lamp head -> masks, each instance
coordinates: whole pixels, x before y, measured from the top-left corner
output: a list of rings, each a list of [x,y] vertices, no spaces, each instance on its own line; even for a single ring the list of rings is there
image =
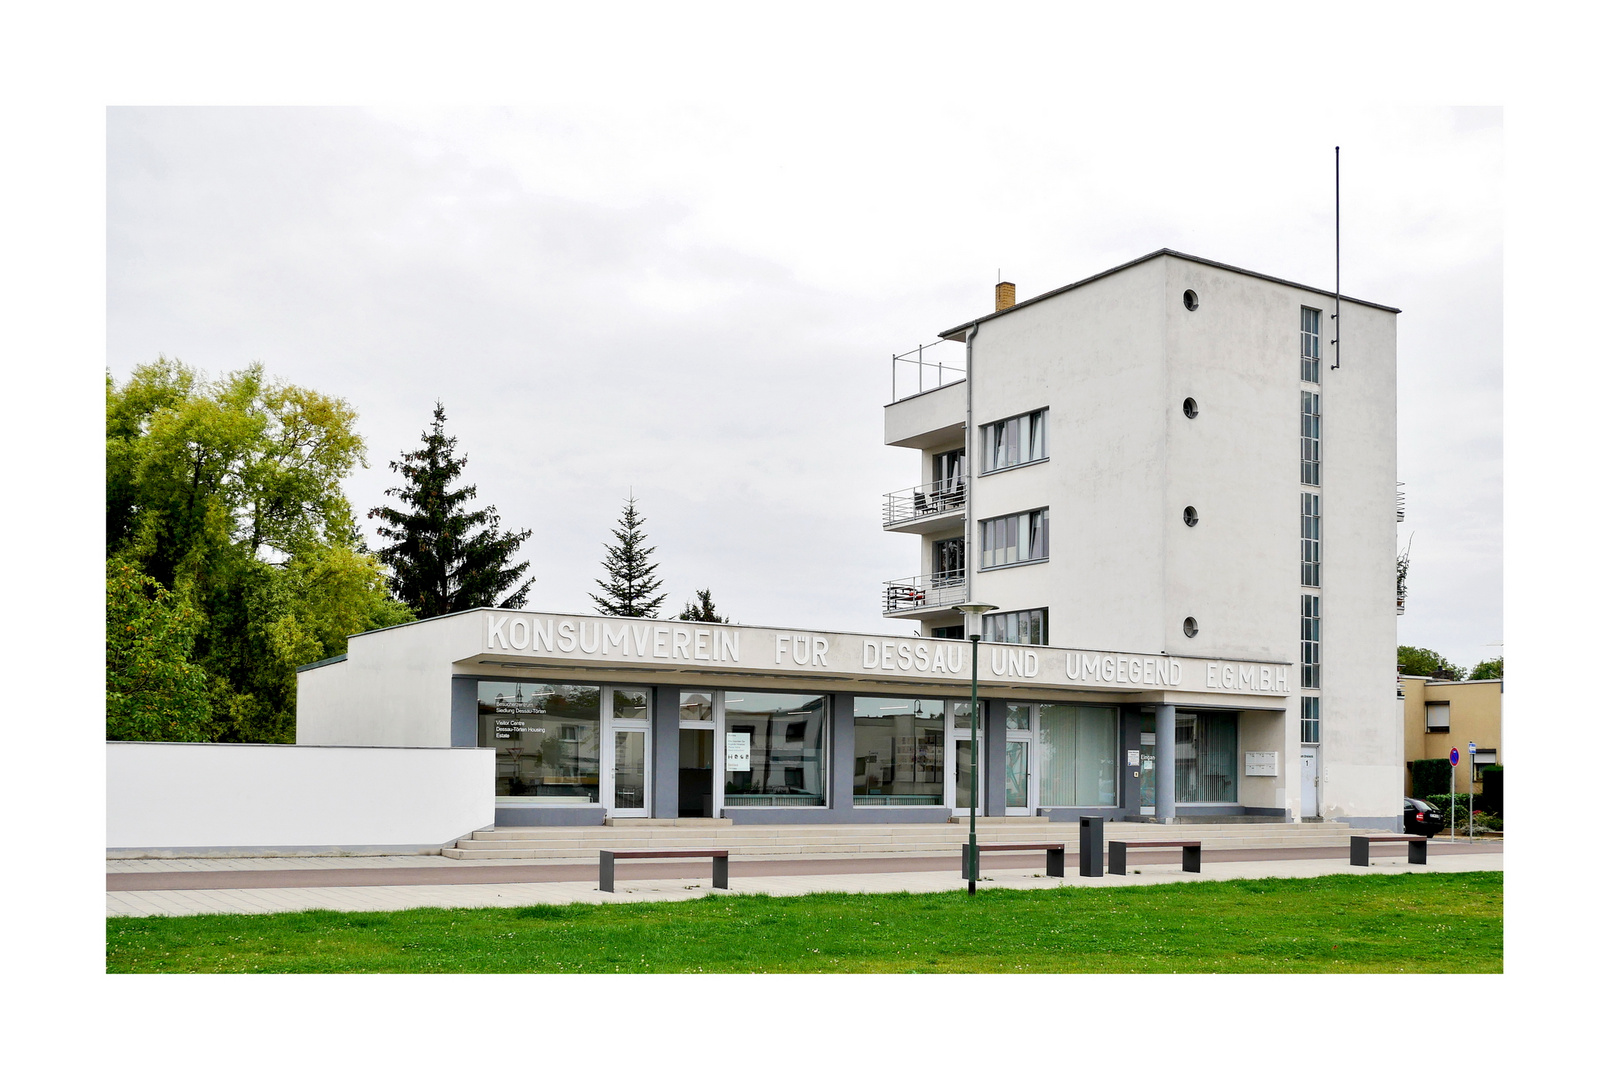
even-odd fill
[[[998,605],[970,602],[957,605],[952,608],[964,615],[965,623],[965,634],[970,640],[977,641],[981,639],[981,620],[984,613],[998,609]]]

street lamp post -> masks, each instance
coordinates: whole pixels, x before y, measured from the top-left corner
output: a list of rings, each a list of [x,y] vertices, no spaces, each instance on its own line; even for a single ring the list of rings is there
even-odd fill
[[[964,615],[966,622],[965,632],[972,643],[971,672],[970,753],[969,838],[966,863],[969,895],[975,895],[979,864],[976,828],[978,793],[978,655],[981,636],[981,618],[984,613],[996,609],[997,605],[977,603],[955,604],[955,609]]]

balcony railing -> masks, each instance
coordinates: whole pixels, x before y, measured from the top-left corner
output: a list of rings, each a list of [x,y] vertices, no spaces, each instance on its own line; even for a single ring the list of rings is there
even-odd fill
[[[958,478],[928,484],[885,494],[884,525],[888,527],[933,516],[964,510],[966,503],[966,482]]]
[[[966,601],[966,581],[964,571],[954,571],[931,575],[922,575],[884,582],[884,613],[934,607],[945,607]]]
[[[891,400],[895,402],[963,380],[966,376],[964,347],[954,342],[942,341],[924,345],[905,353],[893,355],[891,362]]]

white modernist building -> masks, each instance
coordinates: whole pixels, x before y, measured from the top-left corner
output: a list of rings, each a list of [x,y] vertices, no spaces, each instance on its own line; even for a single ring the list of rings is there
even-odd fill
[[[1385,828],[1400,823],[1402,748],[1394,678],[1395,369],[1393,308],[1343,299],[1344,365],[1334,369],[1334,295],[1165,250],[1097,276],[968,322],[941,336],[965,344],[964,376],[886,407],[886,442],[921,450],[921,485],[887,497],[883,527],[921,536],[920,574],[882,587],[893,634],[875,635],[482,609],[356,635],[345,654],[299,672],[298,744],[482,748],[494,751],[497,824],[596,824],[610,817],[727,818],[740,823],[941,821],[969,807],[971,644],[959,639],[958,602],[992,603],[978,662],[980,813],[1149,819],[1320,817]]]

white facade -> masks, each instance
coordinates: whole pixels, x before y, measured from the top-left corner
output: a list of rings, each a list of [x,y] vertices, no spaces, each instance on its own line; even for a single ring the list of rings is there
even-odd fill
[[[967,379],[887,406],[885,442],[920,449],[919,479],[929,499],[884,527],[921,534],[918,589],[891,584],[884,593],[891,617],[915,620],[924,635],[954,633],[961,619],[950,607],[964,597],[1009,612],[1044,610],[1042,645],[1286,664],[1303,673],[1303,594],[1319,602],[1317,686],[1293,685],[1284,712],[1241,723],[1241,750],[1278,749],[1286,762],[1316,757],[1308,814],[1380,824],[1400,813],[1401,750],[1395,706],[1396,310],[1342,298],[1340,368],[1335,370],[1335,295],[1176,253],[1164,251],[946,331],[940,337],[968,344]],[[1048,543],[1039,560],[984,568],[985,522],[1038,510],[1046,512]],[[987,472],[987,425],[1043,409],[1043,458]],[[932,502],[936,456],[966,451],[964,500]],[[1303,493],[1319,500],[1318,585],[1303,582]],[[1318,477],[1302,472],[1303,391],[1316,396],[1321,421]],[[935,581],[938,540],[964,544],[964,574]],[[1303,366],[1303,308],[1317,312],[1319,362]],[[1292,816],[1303,815],[1302,793],[1293,779],[1278,798]],[[1302,696],[1317,699],[1318,725],[1302,726]]]

